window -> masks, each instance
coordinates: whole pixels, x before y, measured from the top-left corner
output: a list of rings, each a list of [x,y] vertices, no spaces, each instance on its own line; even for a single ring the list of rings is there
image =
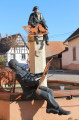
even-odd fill
[[[11,59],[15,59],[15,55],[13,54],[11,54]]]
[[[22,59],[24,60],[26,58],[25,54],[22,54]]]
[[[73,59],[75,62],[76,58],[76,47],[74,47],[73,50]]]

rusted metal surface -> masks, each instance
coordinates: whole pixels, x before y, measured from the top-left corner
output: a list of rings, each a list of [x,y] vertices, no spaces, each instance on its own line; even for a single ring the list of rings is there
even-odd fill
[[[8,68],[10,67],[6,66],[1,65],[3,66],[1,66],[0,64],[0,91],[3,92],[1,91],[6,92],[15,92],[15,87],[16,81],[15,76],[15,72]],[[8,90],[4,89],[3,86],[4,84],[6,86],[7,84],[10,88],[10,86],[12,87]]]
[[[74,79],[74,81],[70,80],[48,80],[48,83],[56,83],[68,85],[71,84],[72,85],[76,85],[77,86],[78,85],[79,87],[79,81],[75,81]]]
[[[0,100],[21,100],[21,98],[23,95],[23,93],[10,93],[0,92]]]
[[[31,25],[25,26],[23,26],[24,30],[26,31],[29,36],[36,36],[41,35],[48,34],[48,30],[44,29],[44,26],[43,28],[41,24],[36,24],[35,28],[31,27]]]
[[[44,80],[48,71],[50,66],[53,59],[52,57],[49,62],[47,64],[44,71],[42,76],[40,80],[41,82],[41,84]],[[40,84],[37,89],[38,90],[40,86]]]

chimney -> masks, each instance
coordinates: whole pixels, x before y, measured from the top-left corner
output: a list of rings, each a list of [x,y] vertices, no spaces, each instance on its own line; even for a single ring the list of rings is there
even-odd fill
[[[6,34],[7,39],[8,38],[8,34]]]
[[[0,41],[1,39],[1,33],[0,35]]]

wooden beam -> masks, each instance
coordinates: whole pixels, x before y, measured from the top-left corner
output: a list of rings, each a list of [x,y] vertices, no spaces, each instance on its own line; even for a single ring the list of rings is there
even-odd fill
[[[20,99],[23,94],[24,93],[8,93],[0,92],[0,100],[10,100],[8,101],[13,100],[18,100],[19,97]]]
[[[54,97],[61,97],[74,96],[79,96],[79,90],[56,90],[58,91],[54,91]]]
[[[24,96],[22,99],[23,93],[8,93],[0,92],[0,100],[10,100],[8,101],[15,100],[25,100],[25,98]],[[74,96],[79,96],[79,90],[56,90],[58,91],[54,91],[54,97],[58,98],[60,97],[63,98],[61,97]]]
[[[79,81],[71,80],[49,80],[46,82],[50,83],[54,83],[65,84],[65,85],[68,84],[75,85],[79,85]]]

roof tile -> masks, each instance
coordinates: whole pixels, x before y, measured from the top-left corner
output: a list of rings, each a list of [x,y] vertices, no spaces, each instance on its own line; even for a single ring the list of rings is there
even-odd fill
[[[51,57],[52,56],[60,53],[64,51],[65,50],[65,46],[66,48],[68,44],[69,43],[63,44],[63,41],[49,41],[49,46],[45,45],[46,57],[47,59],[47,57]],[[29,48],[29,43],[27,43],[26,44]],[[67,44],[67,45],[66,46],[66,44]]]

